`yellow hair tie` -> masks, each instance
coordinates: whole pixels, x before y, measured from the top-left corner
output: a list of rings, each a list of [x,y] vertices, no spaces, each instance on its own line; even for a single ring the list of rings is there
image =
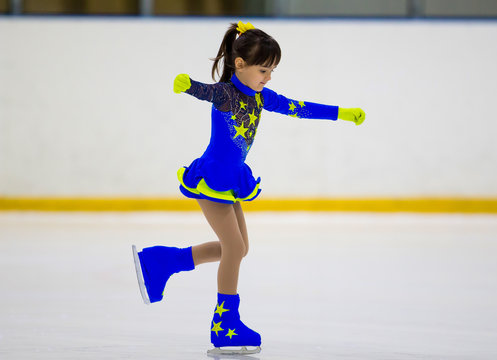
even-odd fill
[[[240,35],[247,31],[248,30],[255,29],[255,27],[249,22],[248,21],[245,25],[242,21],[239,21],[238,24],[238,26],[236,30],[240,32],[239,33]]]

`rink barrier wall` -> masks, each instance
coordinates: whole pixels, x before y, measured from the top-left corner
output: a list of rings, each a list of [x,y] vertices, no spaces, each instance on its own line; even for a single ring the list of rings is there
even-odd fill
[[[244,211],[265,212],[288,212],[295,211],[318,212],[401,212],[424,213],[480,213],[497,214],[497,198],[395,198],[358,199],[306,198],[268,198],[250,202],[243,202]],[[0,198],[0,211],[80,211],[85,212],[89,211],[120,212],[145,211],[200,211],[197,201],[173,198]]]
[[[497,198],[497,184],[497,124],[487,110],[495,101],[497,90],[497,46],[490,46],[497,37],[497,22],[435,21],[368,21],[320,19],[246,19],[276,38],[285,54],[269,85],[271,89],[290,98],[346,107],[362,106],[368,117],[360,128],[349,122],[304,121],[268,111],[263,113],[255,142],[246,160],[255,177],[261,177],[264,194],[277,198],[373,199],[430,197],[449,198]],[[215,55],[229,22],[241,20],[236,18],[118,18],[67,18],[13,17],[0,20],[0,197],[15,198],[67,197],[130,198],[179,198],[176,170],[202,155],[209,143],[211,104],[172,91],[175,74],[188,73],[196,80],[211,83],[211,57]],[[382,208],[397,209],[388,202]],[[334,46],[323,46],[323,38]]]

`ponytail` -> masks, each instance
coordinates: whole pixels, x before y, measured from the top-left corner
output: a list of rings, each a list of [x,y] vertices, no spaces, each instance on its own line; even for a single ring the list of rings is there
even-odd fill
[[[216,73],[219,77],[221,67],[222,71],[219,82],[229,82],[235,71],[235,66],[234,61],[237,57],[241,57],[248,65],[276,66],[279,62],[281,58],[281,51],[277,42],[270,36],[261,30],[253,28],[243,29],[239,35],[239,24],[233,23],[228,29],[224,37],[216,57],[212,59],[214,62],[211,75],[214,81],[216,81]]]
[[[235,70],[233,52],[233,44],[236,39],[237,33],[237,24],[233,23],[228,29],[224,37],[216,57],[213,59],[214,63],[212,69],[212,77],[215,82],[216,72],[219,77],[219,67],[222,66],[222,74],[219,81],[222,82],[228,82],[231,78]],[[222,64],[220,64],[220,60],[224,60]]]

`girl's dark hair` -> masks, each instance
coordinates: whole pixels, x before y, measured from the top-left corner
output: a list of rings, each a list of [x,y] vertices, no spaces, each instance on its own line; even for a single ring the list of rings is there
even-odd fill
[[[270,36],[261,30],[257,29],[247,30],[237,38],[238,31],[236,23],[232,23],[225,34],[217,55],[213,60],[212,75],[213,80],[216,81],[215,77],[216,73],[219,75],[219,68],[223,69],[219,82],[228,82],[231,78],[235,71],[235,66],[234,61],[237,57],[241,57],[249,66],[252,65],[270,66],[278,64],[281,58],[281,50],[277,42]]]

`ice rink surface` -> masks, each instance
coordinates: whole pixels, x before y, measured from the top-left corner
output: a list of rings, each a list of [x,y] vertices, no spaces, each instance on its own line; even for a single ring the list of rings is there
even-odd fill
[[[304,213],[290,214],[248,213],[247,218],[251,248],[242,265],[239,287],[242,321],[262,334],[262,353],[243,359],[497,359],[497,216],[471,215],[441,215]],[[201,265],[194,271],[173,276],[167,285],[164,302],[149,305],[143,305],[137,284],[131,251],[132,243],[140,248],[157,244],[183,247],[213,240],[215,236],[200,213],[24,213],[0,212],[0,359],[209,359],[205,351],[210,348],[210,323],[216,300],[216,264]]]

